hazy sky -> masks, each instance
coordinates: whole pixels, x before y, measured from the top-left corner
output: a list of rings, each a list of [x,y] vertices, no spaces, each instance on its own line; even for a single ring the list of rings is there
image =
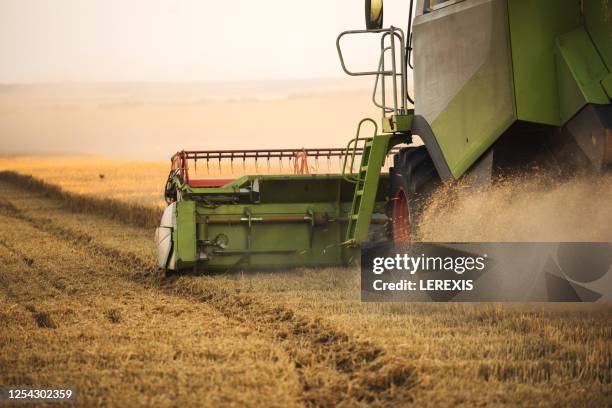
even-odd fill
[[[335,50],[335,37],[341,30],[364,27],[364,0],[332,0],[328,1],[290,0],[223,0],[0,0],[0,83],[63,81],[198,81],[333,77],[342,76]],[[408,0],[386,0],[385,5],[385,25],[395,24],[405,29]],[[376,49],[355,45],[350,51],[357,51],[357,62],[377,63]]]

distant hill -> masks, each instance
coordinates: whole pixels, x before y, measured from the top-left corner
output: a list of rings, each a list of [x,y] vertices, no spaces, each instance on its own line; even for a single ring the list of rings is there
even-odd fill
[[[354,134],[358,121],[365,116],[377,118],[381,113],[371,104],[371,81],[358,78],[309,80],[206,83],[68,83],[0,85],[0,154],[87,154],[110,157],[144,159],[166,159],[174,152],[181,149],[256,148],[301,147],[343,147]]]
[[[12,102],[20,104],[49,105],[74,104],[137,103],[143,104],[152,103],[198,103],[214,101],[257,100],[282,99],[298,96],[327,93],[364,91],[372,87],[372,79],[356,78],[342,78],[340,79],[318,79],[284,80],[195,83],[151,83],[147,82],[101,83],[50,83],[28,84],[0,84],[1,95],[12,100],[0,100],[4,104]]]

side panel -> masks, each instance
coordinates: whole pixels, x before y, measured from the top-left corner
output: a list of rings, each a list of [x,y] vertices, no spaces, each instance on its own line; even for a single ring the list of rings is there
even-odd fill
[[[574,0],[508,0],[508,10],[509,16],[517,114],[519,120],[558,126],[562,124],[560,113],[559,97],[555,56],[555,42],[557,37],[576,28],[581,24],[580,17],[580,1]]]
[[[612,99],[612,6],[609,0],[605,1],[597,0],[584,0],[583,8],[585,25],[587,31],[607,69],[609,72],[602,82],[602,86],[607,93],[608,97]]]
[[[585,29],[581,27],[558,37],[556,42],[557,52],[557,75],[559,90],[560,113],[561,123],[565,123],[569,120],[587,103],[604,105],[609,103],[609,97],[601,83],[609,73],[605,65]]]
[[[304,203],[302,204],[263,204],[239,205],[224,205],[214,208],[198,207],[197,216],[200,241],[206,251],[208,259],[200,263],[205,270],[225,270],[231,268],[271,268],[309,266],[331,266],[344,264],[343,251],[339,243],[343,240],[347,222],[338,220],[339,215],[345,219],[348,212],[348,204],[341,210],[338,204]],[[308,221],[287,220],[306,217],[310,213],[329,216],[329,221],[321,225],[313,225]],[[237,221],[220,222],[215,220],[233,216]],[[251,223],[245,220],[247,212],[253,218]],[[224,247],[215,246],[214,242],[224,241]],[[278,221],[271,221],[274,217]]]
[[[177,203],[177,225],[175,231],[175,237],[177,256],[178,265],[193,263],[197,260],[197,256],[196,245],[197,241],[196,234],[196,203],[193,201],[188,201],[184,200]]]
[[[241,269],[255,269],[330,266],[345,265],[358,255],[358,251],[341,245],[344,240],[355,187],[338,174],[322,175],[281,175],[249,176],[239,182],[241,188],[193,188],[183,194],[182,200],[177,203],[177,223],[173,237],[178,270],[194,267],[208,271],[223,271],[234,268]],[[374,214],[370,231],[374,241],[384,232],[384,210],[389,182],[388,174],[381,174],[378,180],[378,188],[375,192]]]
[[[612,71],[612,6],[609,0],[583,0],[583,7],[585,26],[590,36],[606,66],[608,71]]]
[[[471,166],[516,119],[514,101],[506,0],[467,0],[415,18],[414,35],[416,114],[424,117],[430,124],[453,177],[458,178]]]

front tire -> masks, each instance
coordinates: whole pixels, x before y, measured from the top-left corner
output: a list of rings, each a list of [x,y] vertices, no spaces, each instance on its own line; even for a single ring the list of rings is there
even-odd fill
[[[440,184],[440,178],[425,146],[402,148],[394,157],[394,167],[390,169],[391,180],[390,203],[391,229],[393,241],[397,244],[411,242],[416,235],[416,230],[420,216],[432,191]]]

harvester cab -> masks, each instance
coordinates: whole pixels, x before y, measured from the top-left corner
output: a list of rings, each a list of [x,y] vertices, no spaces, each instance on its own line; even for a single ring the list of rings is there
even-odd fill
[[[395,26],[383,27],[383,0],[366,0],[366,29],[341,32],[336,41],[341,68],[350,76],[373,76],[372,102],[381,110],[381,128],[376,120],[364,119],[358,124],[356,134],[345,148],[251,150],[181,151],[174,155],[165,191],[167,205],[157,235],[159,267],[169,270],[201,269],[207,271],[258,268],[277,268],[346,265],[359,258],[361,246],[391,239],[400,243],[412,240],[413,231],[429,193],[442,181],[452,181],[474,173],[483,183],[491,183],[497,173],[547,166],[596,171],[608,170],[612,157],[612,13],[608,0],[411,0],[406,32]],[[341,44],[347,37],[378,36],[380,41],[376,70],[355,72],[347,65]],[[197,177],[197,165],[217,168],[219,177]],[[327,160],[328,172],[316,171],[307,160]],[[262,174],[257,164],[263,161],[268,174]],[[236,165],[242,169],[239,177],[233,176]],[[392,165],[385,172],[385,163],[392,160]]]

